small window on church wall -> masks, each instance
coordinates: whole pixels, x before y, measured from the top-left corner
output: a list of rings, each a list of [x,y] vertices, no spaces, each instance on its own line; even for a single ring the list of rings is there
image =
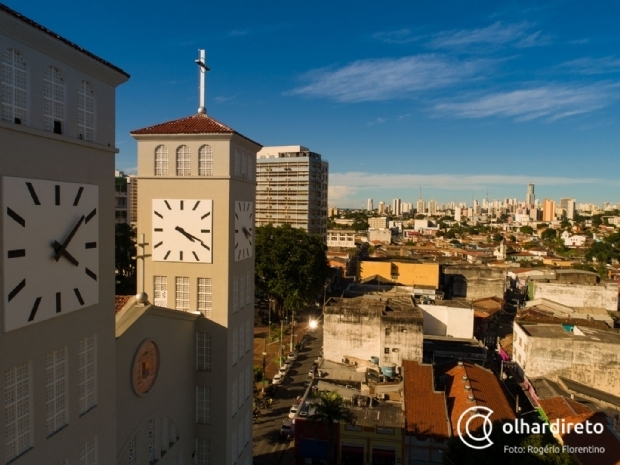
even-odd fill
[[[80,84],[78,92],[78,138],[88,141],[94,141],[94,107],[95,103],[93,90],[89,83],[83,80]]]
[[[65,117],[65,95],[64,80],[60,71],[54,67],[48,67],[44,74],[44,84],[43,88],[44,100],[43,104],[44,122],[44,130],[59,134],[63,134],[63,124]]]
[[[168,150],[166,146],[160,144],[155,150],[155,176],[168,176]]]
[[[191,158],[189,146],[183,145],[178,148],[176,154],[176,176],[191,176]]]
[[[210,145],[202,145],[199,150],[199,176],[213,176],[213,154],[212,149]]]
[[[17,50],[11,49],[7,49],[2,56],[0,77],[1,87],[0,91],[1,109],[0,116],[3,121],[19,124],[27,124],[27,118],[28,114],[27,107],[28,98],[27,79],[28,77],[26,63],[22,55]]]

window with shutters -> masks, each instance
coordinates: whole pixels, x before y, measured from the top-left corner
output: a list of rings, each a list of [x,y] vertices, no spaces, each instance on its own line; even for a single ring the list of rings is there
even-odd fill
[[[238,310],[238,276],[234,276],[233,279],[233,300],[232,305],[233,309],[233,313],[236,313]]]
[[[252,295],[253,295],[252,290],[252,286],[253,276],[252,272],[248,271],[247,270],[246,279],[246,303],[251,305],[253,300]]]
[[[239,278],[240,283],[239,296],[239,307],[240,309],[244,307],[245,305],[245,296],[246,298],[245,291],[245,280],[243,279],[243,275],[240,275]]]
[[[211,465],[211,440],[202,438],[196,438],[196,465]]]
[[[232,355],[233,364],[234,366],[237,362],[238,358],[238,332],[237,328],[234,328],[232,336]]]
[[[234,175],[235,177],[239,177],[240,175],[240,155],[238,149],[235,149],[235,158],[234,171]]]
[[[199,148],[199,176],[213,176],[213,154],[212,149],[210,145],[204,145]]]
[[[89,83],[85,81],[81,81],[78,90],[78,110],[77,114],[78,118],[78,138],[88,141],[94,141],[94,116],[95,118],[94,108],[95,102],[93,89]]]
[[[154,305],[164,307],[168,307],[167,296],[167,276],[154,276]]]
[[[245,353],[244,347],[245,349],[244,336],[244,332],[243,323],[239,328],[239,348],[238,352],[239,356],[239,360],[241,360]]]
[[[196,349],[197,371],[211,371],[212,345],[212,341],[210,333],[197,333],[196,345]]]
[[[176,176],[191,176],[191,158],[189,146],[182,145],[176,149]]]
[[[203,386],[196,386],[196,423],[201,424],[211,424],[211,387]]]
[[[168,176],[169,170],[169,164],[168,151],[167,147],[163,145],[159,145],[155,150],[155,176]]]
[[[5,423],[4,429],[5,435],[5,451],[7,463],[28,450],[32,447],[31,385],[30,364],[27,362],[9,369],[4,372],[4,381]]]
[[[44,124],[44,130],[60,134],[64,132],[62,127],[65,119],[65,96],[64,81],[61,72],[56,68],[52,66],[47,68],[44,74],[44,81],[43,92],[44,100],[43,104]]]
[[[94,437],[88,441],[80,448],[79,457],[79,465],[97,465],[97,439],[98,438]]]
[[[0,78],[2,87],[0,90],[0,97],[2,105],[0,114],[3,121],[7,121],[13,123],[28,124],[28,78],[26,62],[23,57],[17,50],[7,48],[2,57]]]
[[[175,302],[175,309],[183,311],[189,311],[190,307],[190,292],[189,277],[176,277],[176,281],[175,285],[176,289]]]
[[[97,379],[96,352],[96,337],[93,335],[78,342],[78,380],[79,414],[82,415],[91,409],[96,406],[97,398],[96,383]]]
[[[205,318],[212,319],[212,278],[198,278],[198,309],[202,314]]]
[[[46,429],[47,437],[60,429],[67,424],[68,420],[67,409],[67,349],[64,347],[46,354],[45,376],[46,388]]]

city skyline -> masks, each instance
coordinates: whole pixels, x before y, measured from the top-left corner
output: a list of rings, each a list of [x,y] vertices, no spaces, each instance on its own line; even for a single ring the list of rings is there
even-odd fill
[[[52,4],[36,0],[23,5],[16,0],[7,0],[6,4],[124,68],[133,78],[118,91],[116,168],[129,172],[136,172],[136,147],[128,132],[142,126],[194,114],[198,105],[198,82],[195,61],[199,48],[207,49],[207,113],[265,145],[299,144],[312,147],[331,164],[329,205],[360,206],[368,198],[416,198],[419,186],[438,203],[483,196],[488,188],[490,198],[522,198],[523,186],[534,182],[539,198],[573,197],[584,202],[619,202],[613,167],[620,141],[614,128],[620,119],[618,100],[619,42],[614,22],[620,7],[611,1],[589,6],[584,2],[513,3],[499,6],[491,2],[414,5],[398,5],[389,9],[366,1],[354,9],[344,5],[330,5],[329,9],[278,2],[265,5],[188,3],[183,10],[138,1],[116,8],[94,3],[88,12],[99,20],[86,26],[80,2],[65,0]]]

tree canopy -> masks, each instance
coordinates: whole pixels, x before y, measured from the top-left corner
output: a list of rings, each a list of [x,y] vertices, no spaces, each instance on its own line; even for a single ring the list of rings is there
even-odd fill
[[[136,229],[130,225],[125,223],[115,224],[115,250],[116,294],[121,295],[129,295],[136,294],[136,260],[131,257],[136,257]]]
[[[265,296],[276,300],[277,308],[283,308],[288,311],[296,310],[307,304],[313,303],[316,297],[323,292],[329,269],[326,257],[326,247],[321,237],[316,235],[309,235],[304,230],[293,228],[289,225],[277,227],[268,225],[257,227],[255,236],[256,248],[256,289]]]

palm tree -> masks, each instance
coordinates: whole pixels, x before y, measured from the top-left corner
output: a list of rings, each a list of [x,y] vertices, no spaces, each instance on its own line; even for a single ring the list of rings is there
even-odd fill
[[[349,424],[355,424],[356,418],[355,414],[351,411],[350,407],[351,403],[345,400],[335,391],[320,393],[317,399],[318,403],[314,405],[314,413],[308,417],[308,420],[325,425],[327,433],[328,445],[327,456],[329,465],[335,463],[333,459],[334,449],[334,423],[338,423],[343,422]]]

